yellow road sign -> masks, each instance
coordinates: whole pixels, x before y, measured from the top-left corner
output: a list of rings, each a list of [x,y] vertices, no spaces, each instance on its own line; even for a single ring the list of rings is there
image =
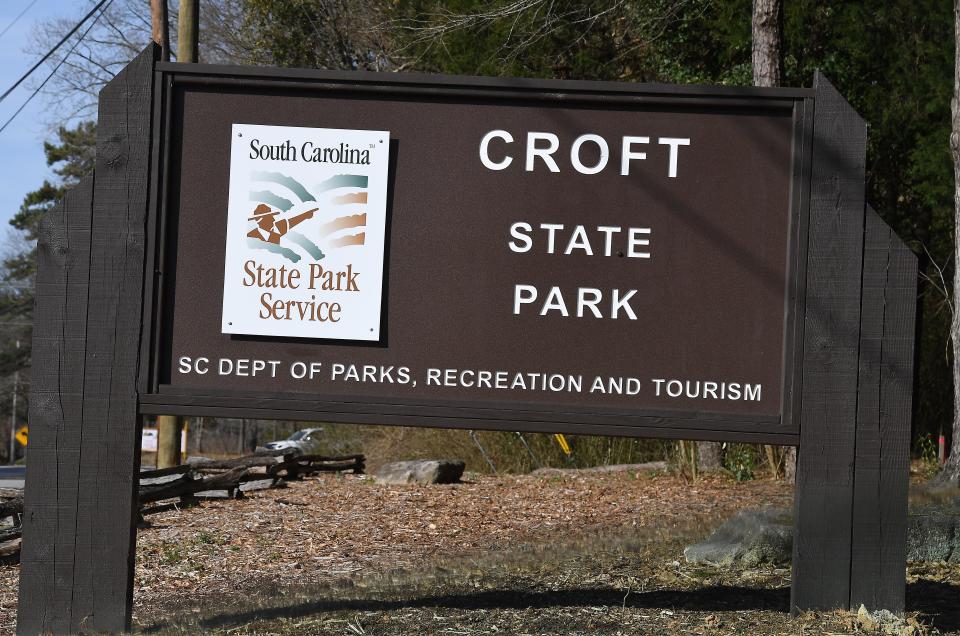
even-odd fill
[[[19,428],[15,434],[15,438],[22,446],[26,446],[28,441],[28,426],[25,425]]]
[[[563,434],[554,434],[556,440],[560,446],[563,452],[568,456],[571,454],[571,449],[568,442]]]

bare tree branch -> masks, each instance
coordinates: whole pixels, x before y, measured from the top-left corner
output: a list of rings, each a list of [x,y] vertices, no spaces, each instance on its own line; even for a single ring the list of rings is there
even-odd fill
[[[617,45],[604,66],[618,77],[617,67],[643,47],[650,46],[685,15],[699,16],[710,3],[704,0],[676,0],[672,2],[628,2],[624,0],[511,0],[506,2],[491,3],[485,8],[471,13],[458,13],[442,9],[409,18],[392,20],[386,27],[406,35],[405,44],[393,52],[401,68],[417,65],[433,49],[447,50],[446,38],[462,32],[478,32],[503,23],[506,27],[503,42],[488,58],[488,62],[510,63],[520,60],[542,41],[562,34],[569,38],[567,45],[554,53],[559,63],[564,56],[572,57],[576,50],[590,46],[590,40],[602,36],[614,40]],[[400,61],[405,54],[411,58]]]
[[[88,35],[41,92],[48,97],[46,114],[51,127],[81,119],[96,118],[96,100],[100,89],[109,81],[152,40],[152,29],[145,0],[114,0]],[[246,33],[242,28],[242,3],[235,0],[204,0],[201,4],[201,61],[216,63],[250,63],[252,46],[243,39]],[[95,0],[85,0],[75,16],[56,18],[41,23],[35,29],[32,42],[26,51],[33,55],[39,55],[46,51],[72,27],[83,11],[88,11]],[[176,34],[176,2],[170,8],[171,33]],[[47,64],[51,69],[62,60],[62,54],[54,54]],[[68,41],[62,50],[68,51],[79,35]],[[173,41],[170,45],[174,51],[177,47]]]

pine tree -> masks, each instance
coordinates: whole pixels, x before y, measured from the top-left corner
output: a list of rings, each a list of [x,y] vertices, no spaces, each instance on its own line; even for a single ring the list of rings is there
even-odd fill
[[[7,376],[18,370],[25,371],[30,365],[30,339],[34,301],[33,289],[36,270],[36,243],[42,218],[63,196],[66,189],[76,184],[84,176],[93,172],[95,151],[95,123],[84,122],[72,128],[59,127],[56,142],[44,142],[44,151],[47,163],[58,177],[56,184],[46,180],[39,188],[26,194],[20,208],[10,221],[20,239],[3,258],[0,270],[0,357],[0,375]],[[21,383],[25,379],[21,373]]]

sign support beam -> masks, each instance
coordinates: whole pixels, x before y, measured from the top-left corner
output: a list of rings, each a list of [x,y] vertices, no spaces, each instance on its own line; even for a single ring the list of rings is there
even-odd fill
[[[802,609],[821,609],[847,607],[849,599],[851,524],[856,423],[861,284],[863,258],[864,176],[867,131],[866,124],[823,75],[815,77],[816,90],[812,155],[805,313],[803,324],[800,448],[797,462],[791,607]]]
[[[916,303],[916,257],[863,200],[867,126],[824,76],[817,74],[816,91],[803,350],[800,444],[796,481],[791,607],[794,611],[866,607],[903,612],[905,583],[905,542],[910,424],[913,378],[913,340]]]
[[[152,44],[101,90],[95,174],[69,193],[61,206],[48,217],[40,243],[31,410],[31,441],[28,452],[18,626],[20,634],[127,631],[131,623],[136,528],[140,425],[136,389],[145,261],[144,242],[150,167],[153,69],[161,49]]]

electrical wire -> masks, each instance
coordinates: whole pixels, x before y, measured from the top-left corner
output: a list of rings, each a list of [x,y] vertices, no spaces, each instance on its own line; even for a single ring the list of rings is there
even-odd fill
[[[81,35],[62,59],[57,64],[50,73],[13,114],[0,128],[1,134],[9,125],[43,88],[47,83],[57,72],[87,35],[93,28],[103,14],[103,10]],[[104,5],[104,12],[113,0],[105,0],[99,4]]]
[[[79,22],[50,50],[31,68],[0,96],[0,103],[23,82],[69,39],[73,34],[77,32],[86,21],[105,5],[113,1],[111,0],[100,0],[100,2]]]
[[[0,38],[2,38],[19,20],[34,4],[36,4],[37,0],[33,0],[0,32]]]

